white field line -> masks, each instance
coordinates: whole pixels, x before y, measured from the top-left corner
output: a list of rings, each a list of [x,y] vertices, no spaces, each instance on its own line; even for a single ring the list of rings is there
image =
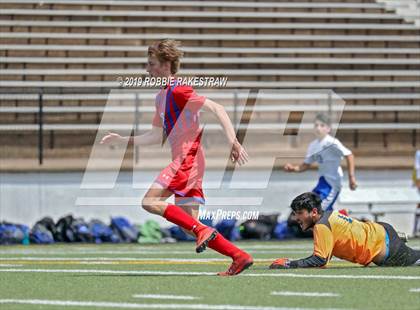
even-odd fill
[[[140,271],[120,270],[90,269],[15,269],[12,268],[8,269],[0,269],[0,272],[16,272],[39,273],[83,273],[106,274],[118,274],[122,275],[126,274],[135,275],[157,275],[180,276],[213,276],[216,274],[212,272],[192,272],[170,271],[160,271],[144,270]],[[279,277],[302,278],[346,279],[378,279],[382,280],[386,279],[401,280],[420,280],[420,276],[404,276],[382,275],[353,275],[309,274],[281,273],[245,273],[238,276],[257,277]]]
[[[412,288],[408,291],[416,293],[420,293],[420,288]]]
[[[32,261],[34,262],[39,261],[43,262],[48,261],[54,261],[58,262],[63,261],[68,261],[83,262],[93,264],[110,264],[118,262],[131,261],[155,261],[176,262],[174,263],[183,262],[189,263],[204,262],[202,263],[211,262],[229,262],[232,260],[229,258],[178,258],[156,257],[143,258],[133,257],[52,257],[46,256],[44,257],[0,257],[0,261],[10,261],[17,262]],[[277,257],[254,259],[254,262],[271,262],[277,259],[278,255]],[[333,257],[330,261],[335,262],[344,262],[344,260]],[[13,265],[3,264],[3,265],[11,267]],[[0,268],[2,265],[0,263]]]
[[[24,265],[16,264],[0,264],[0,267],[21,267]]]
[[[306,244],[298,245],[294,244],[264,245],[249,245],[245,244],[240,244],[240,247],[246,250],[304,250],[313,250],[313,244]],[[149,247],[150,246],[145,247],[139,244],[128,247],[117,245],[115,246],[119,248],[118,250],[106,250],[108,249],[99,250],[99,252],[105,252],[113,254],[122,251],[122,252],[133,253],[141,252],[145,251],[158,252],[164,251],[169,253],[170,249],[156,249]],[[43,253],[50,254],[57,253],[61,253],[64,251],[61,249],[52,249],[40,248],[24,249],[4,249],[0,250],[0,254],[20,254]],[[101,247],[102,245],[95,245],[89,246],[89,244],[85,247],[75,247],[71,244],[71,252],[67,250],[66,253],[73,253],[78,251],[83,253],[88,252],[98,252],[98,247]],[[154,247],[165,247],[165,244],[159,244]],[[64,249],[68,249],[69,247],[63,246]],[[106,246],[109,244],[102,244]]]
[[[14,272],[37,273],[83,273],[106,274],[115,274],[128,275],[126,274],[135,275],[174,275],[172,276],[193,275],[199,276],[201,275],[206,276],[211,275],[211,276],[215,275],[215,272],[185,272],[167,271],[169,272],[163,271],[134,271],[124,270],[120,271],[114,270],[90,269],[15,269],[12,268],[8,269],[0,269],[0,273],[3,272]]]
[[[140,246],[130,249],[108,250],[98,250],[99,246],[84,248],[71,248],[70,252],[68,247],[61,249],[48,249],[44,248],[36,249],[4,249],[0,250],[0,255],[9,255],[14,254],[21,255],[25,254],[26,255],[36,254],[43,255],[56,255],[81,254],[134,254],[138,255],[161,254],[187,254],[192,253],[192,250],[181,250],[159,249],[154,249],[149,247],[145,248]],[[313,245],[298,246],[294,245],[273,246],[269,245],[263,246],[265,245],[257,246],[259,245],[252,246],[242,245],[241,243],[240,247],[254,253],[274,253],[278,252],[299,253],[305,253],[313,250]],[[420,246],[409,246],[414,249],[420,250]],[[155,246],[159,247],[160,245]]]
[[[82,262],[78,262],[78,264],[83,265],[114,265],[118,264],[117,262],[113,262],[109,261],[111,262],[103,261],[80,261]]]
[[[184,295],[170,295],[152,294],[136,294],[132,296],[133,298],[152,299],[161,299],[180,300],[192,300],[201,299],[201,297],[190,296]]]
[[[23,304],[40,305],[80,307],[118,308],[133,309],[183,309],[216,310],[303,310],[316,309],[314,308],[299,308],[277,307],[251,306],[247,306],[227,304],[221,305],[199,304],[176,304],[132,303],[103,302],[85,301],[75,301],[53,300],[25,299],[0,299],[0,304]],[[336,310],[331,308],[330,308],[324,310]]]
[[[339,294],[327,292],[301,292],[281,291],[274,291],[269,295],[282,296],[290,296],[309,297],[338,297],[341,295]]]
[[[65,251],[12,251],[8,252],[4,251],[0,251],[0,255],[68,255],[75,254],[79,255],[83,254],[88,255],[117,255],[121,254],[144,255],[169,254],[171,255],[175,254],[179,254],[181,255],[194,253],[193,247],[191,250],[180,251],[180,250],[173,251],[169,250],[156,250],[146,251],[142,250],[134,251],[71,251],[73,252]],[[247,250],[247,252],[255,254],[268,254],[279,253],[298,254],[302,254],[310,252],[314,249],[311,248],[307,250],[281,250],[283,249],[275,250]]]
[[[420,280],[420,276],[404,276],[382,275],[337,275],[315,274],[300,274],[280,273],[270,274],[272,273],[262,274],[254,274],[248,273],[241,276],[260,277],[280,277],[303,278],[313,278],[336,279],[354,279],[359,280],[363,279],[370,280],[368,279],[383,280]]]
[[[53,257],[0,257],[0,261],[106,261],[155,261],[155,260],[171,262],[229,262],[232,260],[229,258],[172,258],[162,257],[154,258],[156,257],[147,258],[125,257],[117,257],[115,258],[107,257]],[[263,262],[274,260],[277,258],[266,258],[262,259],[254,259],[257,263],[258,261]]]

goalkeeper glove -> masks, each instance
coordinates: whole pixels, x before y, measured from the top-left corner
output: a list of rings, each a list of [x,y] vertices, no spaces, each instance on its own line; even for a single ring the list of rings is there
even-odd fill
[[[279,258],[272,263],[269,268],[272,269],[289,269],[290,267],[290,260],[287,258]]]

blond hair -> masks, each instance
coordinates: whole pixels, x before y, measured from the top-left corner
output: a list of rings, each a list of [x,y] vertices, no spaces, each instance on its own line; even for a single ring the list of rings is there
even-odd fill
[[[158,59],[160,63],[166,62],[170,62],[170,69],[172,74],[175,74],[179,69],[180,63],[180,59],[183,55],[183,51],[179,50],[181,45],[179,41],[169,39],[165,39],[160,41],[157,41],[151,44],[148,49],[148,56],[154,56]]]

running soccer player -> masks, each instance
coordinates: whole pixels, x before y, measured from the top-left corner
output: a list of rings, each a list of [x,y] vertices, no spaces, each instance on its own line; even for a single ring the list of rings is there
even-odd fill
[[[340,141],[329,134],[331,131],[331,124],[329,118],[323,114],[317,114],[315,121],[315,134],[318,138],[310,143],[303,163],[299,165],[294,165],[288,162],[284,167],[285,172],[303,172],[310,168],[311,164],[317,162],[319,165],[318,170],[319,178],[318,183],[312,191],[320,196],[322,201],[322,208],[328,211],[333,210],[333,206],[339,195],[342,185],[343,172],[340,165],[344,155],[347,162],[349,182],[349,186],[351,190],[355,190],[357,186],[355,174],[354,156],[350,150],[343,145]]]
[[[333,256],[355,263],[367,266],[372,262],[379,266],[401,266],[420,265],[420,251],[408,247],[400,238],[395,230],[391,225],[386,223],[362,222],[339,213],[338,211],[325,211],[322,209],[320,196],[312,192],[307,192],[296,197],[292,202],[291,207],[296,216],[298,222],[304,231],[313,228],[314,238],[314,251],[312,256],[303,259],[291,260],[284,258],[280,258],[276,260],[271,264],[270,269],[304,268],[309,267],[325,267]]]
[[[103,138],[101,143],[112,143],[127,142],[131,144],[143,146],[162,143],[168,139],[171,149],[172,161],[157,177],[145,195],[142,201],[142,207],[148,212],[162,216],[171,222],[179,226],[185,231],[196,237],[196,252],[200,253],[208,247],[224,255],[232,258],[233,262],[227,271],[217,274],[223,276],[230,276],[238,274],[253,264],[253,260],[251,256],[231,243],[213,228],[203,225],[198,218],[200,204],[205,203],[202,182],[205,166],[205,160],[201,142],[202,131],[199,122],[199,110],[202,108],[213,113],[219,121],[232,148],[231,153],[231,159],[241,165],[247,162],[248,154],[238,141],[232,124],[223,106],[197,94],[190,85],[177,85],[175,75],[179,69],[180,59],[184,53],[179,49],[179,43],[173,40],[164,40],[153,43],[148,49],[148,61],[146,69],[150,76],[156,78],[165,78],[174,82],[169,83],[157,94],[155,102],[156,110],[152,123],[152,130],[139,136],[123,137],[115,133],[110,133]],[[174,194],[176,204],[170,204],[165,200]]]

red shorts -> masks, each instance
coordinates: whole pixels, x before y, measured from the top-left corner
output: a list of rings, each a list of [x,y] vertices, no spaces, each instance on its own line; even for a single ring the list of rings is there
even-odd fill
[[[163,169],[155,180],[155,182],[174,193],[177,203],[187,203],[193,201],[199,202],[201,204],[205,204],[204,192],[203,194],[202,184],[205,168],[205,164],[204,153],[201,146],[200,141],[196,141],[183,144],[183,150],[179,156],[175,157],[171,163],[167,167]]]

